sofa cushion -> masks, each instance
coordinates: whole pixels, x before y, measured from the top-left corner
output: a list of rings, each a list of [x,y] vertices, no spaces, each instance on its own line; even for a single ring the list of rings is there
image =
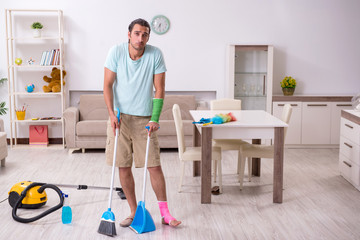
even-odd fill
[[[80,98],[79,108],[80,116],[80,121],[87,120],[107,120],[109,117],[103,94],[93,94],[89,95],[81,95]]]
[[[76,124],[76,135],[81,136],[106,136],[107,131],[107,120],[88,120],[84,121],[81,121]]]
[[[0,150],[7,148],[7,134],[4,132],[0,132]]]
[[[174,104],[178,104],[180,106],[182,119],[185,120],[192,120],[192,118],[189,112],[189,110],[195,110],[196,108],[196,103],[195,96],[193,95],[166,95],[164,99],[164,103],[161,115],[160,116],[160,120],[173,120],[173,116],[172,109]]]
[[[173,120],[162,120],[158,123],[160,124],[160,129],[158,130],[158,134],[159,136],[168,135],[172,135],[176,136],[176,131],[175,124]],[[194,131],[194,127],[192,123],[192,120],[183,120],[183,123],[184,135],[193,135]]]
[[[7,134],[4,132],[0,132],[0,160],[2,160],[6,158],[8,154],[7,143],[7,138],[6,140]],[[2,162],[2,166],[4,166],[5,162]]]
[[[171,135],[158,135],[159,140],[159,144],[160,148],[178,148],[177,136]],[[185,135],[184,137],[185,145],[186,147],[190,147],[193,146],[193,136],[189,135]]]

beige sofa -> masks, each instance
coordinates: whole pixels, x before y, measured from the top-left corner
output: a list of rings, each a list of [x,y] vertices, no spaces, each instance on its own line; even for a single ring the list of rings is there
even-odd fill
[[[164,104],[160,118],[159,125],[160,123],[160,128],[158,131],[158,136],[160,148],[178,148],[177,138],[175,124],[172,112],[172,108],[175,103],[179,105],[181,110],[181,113],[183,121],[184,132],[185,146],[193,146],[193,138],[195,126],[192,124],[193,120],[188,110],[196,110],[196,103],[195,96],[191,95],[166,95],[164,100]]]
[[[65,110],[63,114],[65,122],[65,144],[71,154],[75,150],[82,149],[84,153],[85,149],[92,149],[105,148],[108,113],[104,99],[103,94],[99,94],[95,95],[81,95],[80,98],[79,107],[70,107]]]
[[[65,122],[65,144],[71,154],[75,150],[82,149],[83,153],[87,149],[92,149],[105,148],[106,138],[106,133],[108,114],[103,95],[99,94],[95,95],[81,95],[80,98],[79,107],[70,107],[65,110],[63,115]],[[161,116],[160,117],[160,129],[158,133],[160,148],[177,148],[177,140],[175,126],[172,114],[172,107],[174,103],[179,104],[182,112],[182,117],[184,121],[184,126],[185,142],[186,146],[193,146],[193,141],[194,127],[192,123],[192,119],[188,111],[196,108],[195,96],[187,95],[167,95],[164,100],[164,104]]]
[[[1,167],[5,167],[5,161],[8,154],[7,143],[7,135],[4,128],[4,123],[2,119],[0,119],[0,155]]]

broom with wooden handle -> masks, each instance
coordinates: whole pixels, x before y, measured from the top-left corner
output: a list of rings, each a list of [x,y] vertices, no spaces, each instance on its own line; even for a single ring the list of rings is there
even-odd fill
[[[113,212],[111,211],[112,197],[114,183],[115,167],[116,156],[118,139],[119,132],[119,128],[116,128],[116,133],[114,147],[112,171],[111,183],[108,206],[108,210],[103,213],[100,224],[98,229],[98,233],[110,236],[114,236],[116,235],[115,216]],[[118,108],[117,119],[118,117],[118,121],[120,124],[120,112]]]

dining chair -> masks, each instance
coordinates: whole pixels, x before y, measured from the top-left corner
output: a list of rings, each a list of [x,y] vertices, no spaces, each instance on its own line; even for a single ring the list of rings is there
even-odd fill
[[[241,100],[224,98],[225,99],[218,99],[210,101],[210,109],[213,110],[241,110]],[[220,147],[222,151],[229,150],[235,150],[239,151],[239,147],[247,142],[244,141],[240,139],[214,139],[213,142],[213,146]],[[237,174],[239,174],[240,170],[240,164],[241,162],[239,156],[240,156],[238,153]],[[249,167],[248,171],[249,181],[251,181],[251,170]],[[216,183],[216,166],[214,166],[214,180]]]
[[[236,99],[222,98],[224,99],[220,99],[212,100],[210,102],[210,109],[213,110],[241,110],[241,100]]]
[[[252,158],[266,158],[273,159],[274,157],[274,146],[272,145],[263,145],[246,143],[240,146],[239,156],[240,162],[240,173],[239,177],[240,185],[240,190],[244,189],[243,188],[243,182],[245,166],[245,162],[246,158],[248,160],[248,164],[251,169],[252,165]],[[290,104],[285,104],[282,113],[281,120],[286,123],[288,124],[290,120],[292,112],[292,108]],[[284,142],[286,136],[287,130],[287,126],[284,130]]]
[[[178,104],[174,104],[172,108],[175,125],[177,137],[179,157],[181,166],[180,173],[180,182],[178,188],[178,192],[181,192],[181,189],[183,181],[184,174],[185,162],[201,161],[201,147],[186,147],[185,145],[183,125],[181,114],[181,110]],[[212,147],[212,159],[216,164],[214,165],[219,165],[218,169],[219,179],[219,192],[222,193],[222,179],[221,158],[221,147]]]

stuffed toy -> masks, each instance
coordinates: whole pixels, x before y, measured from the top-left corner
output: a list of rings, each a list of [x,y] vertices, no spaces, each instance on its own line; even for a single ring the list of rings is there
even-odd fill
[[[51,78],[44,76],[43,79],[44,81],[50,83],[46,86],[43,86],[43,91],[46,92],[59,92],[61,91],[60,76],[60,69],[59,69],[55,67],[52,70],[51,74]],[[66,73],[67,72],[63,70],[63,78],[65,77]],[[65,83],[63,80],[63,85],[65,85]]]

